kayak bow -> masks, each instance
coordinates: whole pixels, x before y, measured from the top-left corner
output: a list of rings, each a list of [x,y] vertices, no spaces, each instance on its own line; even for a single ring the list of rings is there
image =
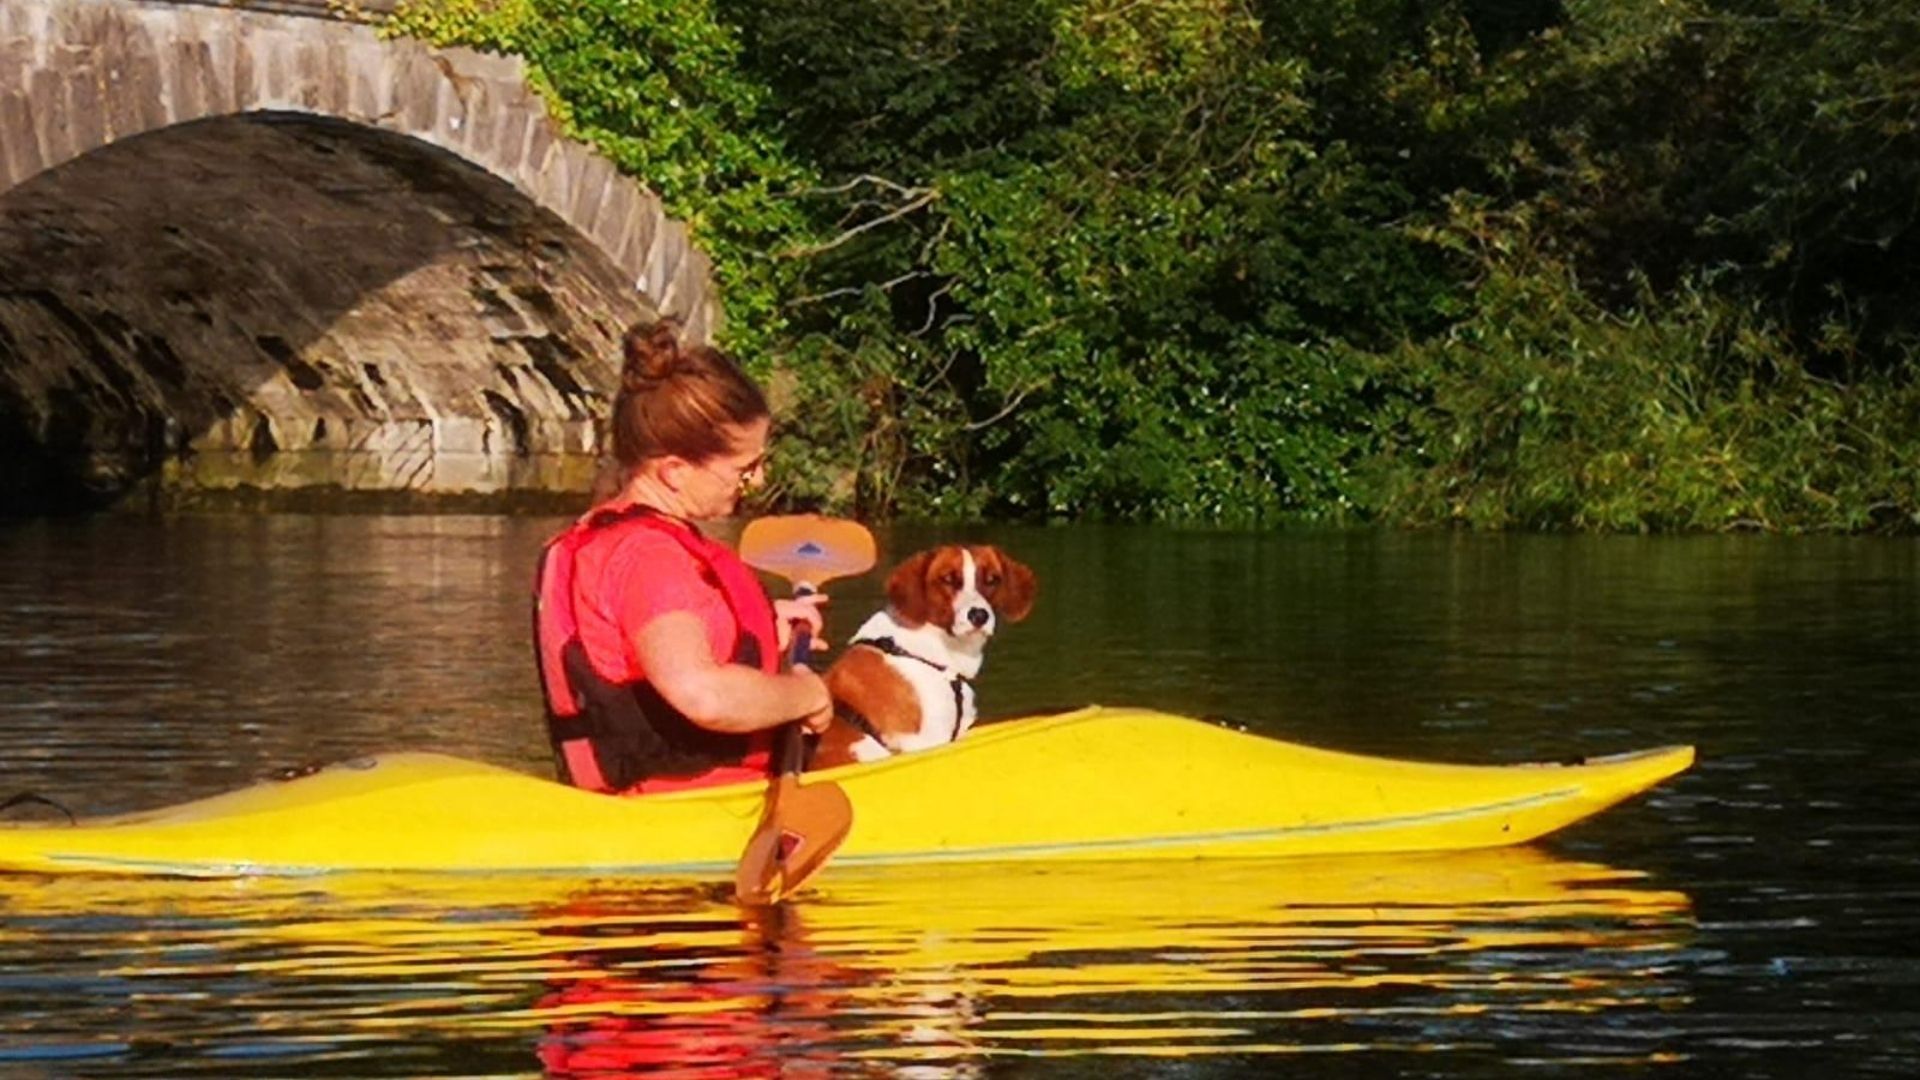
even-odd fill
[[[1564,764],[1469,766],[1395,760],[1314,749],[1148,710],[1093,707],[1066,714],[992,724],[947,747],[808,775],[839,784],[853,801],[858,823],[835,860],[844,864],[977,860],[1290,856],[1471,849],[1527,842],[1589,816],[1689,767],[1694,748],[1670,747]],[[0,825],[0,870],[201,876],[296,875],[349,872],[526,872],[601,875],[728,875],[761,813],[765,784],[752,783],[637,797],[607,797],[493,766],[433,753],[406,752],[349,760],[296,779],[268,782],[182,805],[67,824]]]

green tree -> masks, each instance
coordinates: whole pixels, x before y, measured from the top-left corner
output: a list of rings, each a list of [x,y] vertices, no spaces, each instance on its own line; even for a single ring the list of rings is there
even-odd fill
[[[567,124],[661,191],[717,259],[733,343],[771,383],[784,415],[780,501],[886,513],[1236,520],[1375,515],[1393,521],[1549,528],[1909,528],[1916,522],[1914,232],[1920,20],[1915,3],[1793,0],[1338,0],[1310,6],[1258,0],[794,0],[421,0],[393,24],[399,31],[524,54]]]

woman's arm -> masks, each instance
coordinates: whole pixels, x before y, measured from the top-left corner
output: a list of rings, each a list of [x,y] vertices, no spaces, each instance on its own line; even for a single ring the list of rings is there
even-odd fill
[[[746,666],[716,661],[711,652],[703,622],[691,612],[673,611],[650,620],[633,635],[636,653],[647,680],[671,705],[695,723],[712,730],[733,733],[754,732],[799,719],[812,731],[823,730],[832,717],[831,702],[823,679],[805,667],[797,667],[787,674],[771,675]]]

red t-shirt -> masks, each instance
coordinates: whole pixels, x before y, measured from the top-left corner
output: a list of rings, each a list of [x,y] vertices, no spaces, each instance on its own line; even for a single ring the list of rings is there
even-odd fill
[[[585,544],[576,555],[573,601],[580,639],[596,672],[610,681],[623,684],[645,680],[645,674],[634,648],[634,635],[651,621],[672,611],[694,614],[706,628],[710,650],[717,663],[730,662],[739,626],[718,584],[707,575],[699,562],[677,540],[651,528],[613,528]]]
[[[634,634],[654,619],[671,612],[688,612],[699,618],[706,631],[711,654],[718,663],[731,662],[740,627],[719,585],[679,541],[653,528],[620,528],[615,526],[585,543],[576,553],[572,596],[578,636],[596,673],[617,685],[645,681],[646,675],[635,649]],[[621,794],[644,794],[763,779],[769,762],[764,734],[755,739],[755,748],[738,764],[720,766],[694,777],[653,777],[623,790]]]

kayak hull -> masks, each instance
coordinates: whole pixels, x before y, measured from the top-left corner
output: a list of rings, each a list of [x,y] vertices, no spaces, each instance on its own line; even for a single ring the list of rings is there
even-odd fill
[[[854,803],[855,827],[834,860],[839,864],[975,860],[1266,857],[1494,848],[1534,840],[1645,790],[1691,765],[1692,747],[1669,747],[1562,765],[1465,766],[1366,757],[1287,743],[1153,711],[1093,707],[1071,713],[988,725],[949,747],[807,775],[804,783],[838,782]],[[542,873],[632,876],[729,875],[761,812],[765,784],[755,783],[639,797],[611,797],[444,754],[406,752],[349,760],[296,779],[270,782],[167,808],[65,824],[0,826],[0,870],[221,877],[369,872]]]

